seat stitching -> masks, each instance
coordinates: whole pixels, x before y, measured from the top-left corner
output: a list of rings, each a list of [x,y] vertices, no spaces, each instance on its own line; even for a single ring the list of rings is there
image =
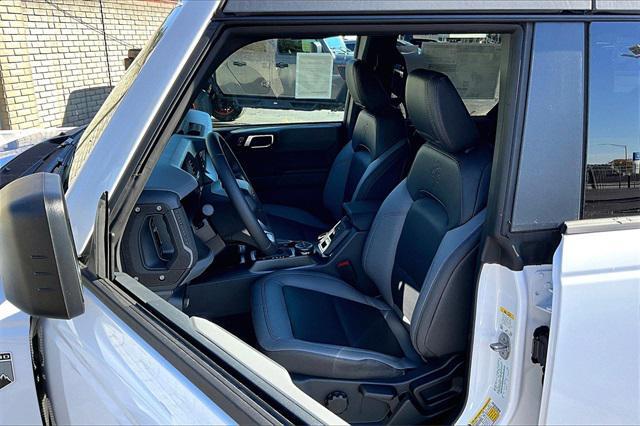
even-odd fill
[[[266,283],[262,283],[261,286],[261,293],[263,305],[263,310],[265,322],[266,327],[269,334],[273,339],[277,339],[272,331],[270,324],[270,318],[267,301],[266,300]]]
[[[383,356],[395,359],[401,361],[409,359],[405,357],[398,357],[370,350],[351,347],[346,347],[347,352],[350,351],[357,352],[352,355],[360,355],[360,352],[364,352],[363,360],[371,360],[388,366],[395,369],[399,369],[383,361],[370,357],[367,353],[379,354]],[[273,352],[292,351],[296,351],[318,355],[318,353],[304,348],[290,347],[282,347],[284,348],[270,349],[267,351]],[[345,347],[331,344],[325,343],[310,342],[294,338],[293,339],[298,342],[302,342],[306,345],[310,345],[327,346],[335,349],[339,351],[344,351]],[[346,358],[340,358],[352,362],[358,362],[362,360],[354,360]],[[339,354],[335,357],[329,355],[328,357],[336,358],[341,356]],[[319,356],[325,356],[324,354]]]

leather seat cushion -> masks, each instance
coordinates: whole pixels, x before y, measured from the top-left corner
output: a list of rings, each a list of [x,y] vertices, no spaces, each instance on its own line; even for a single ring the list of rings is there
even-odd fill
[[[307,211],[294,207],[270,204],[262,205],[269,218],[269,223],[273,232],[279,240],[302,240],[314,242],[319,235],[329,230],[333,226],[324,222]]]
[[[258,342],[267,354],[282,365],[291,373],[334,378],[351,379],[381,378],[401,375],[407,369],[415,367],[421,362],[412,347],[407,330],[392,310],[381,300],[365,296],[346,283],[334,277],[320,273],[297,271],[284,271],[268,275],[257,283],[252,293],[253,320]]]

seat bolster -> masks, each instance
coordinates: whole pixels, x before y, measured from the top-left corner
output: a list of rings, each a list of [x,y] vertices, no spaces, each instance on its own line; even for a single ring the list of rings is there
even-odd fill
[[[382,378],[399,376],[407,369],[416,367],[420,362],[420,358],[412,348],[408,332],[386,304],[380,300],[369,297],[360,293],[352,287],[337,278],[324,274],[300,271],[284,271],[271,274],[255,283],[252,294],[252,313],[255,333],[260,347],[273,359],[282,365],[291,373],[315,376],[348,379]],[[286,286],[298,287],[366,304],[380,310],[396,336],[403,351],[407,355],[404,359],[369,350],[300,340],[294,338],[282,288]]]
[[[345,200],[345,192],[351,166],[355,153],[352,142],[349,142],[342,148],[336,157],[329,171],[323,192],[323,203],[325,207],[336,221],[342,217],[342,204]]]
[[[477,253],[482,229],[486,216],[486,210],[482,210],[468,222],[446,233],[439,247],[428,271],[411,317],[411,339],[414,346],[423,358],[436,357],[461,351],[465,348],[471,317],[477,260]]]
[[[381,200],[385,198],[401,180],[404,169],[408,160],[409,152],[409,147],[408,140],[405,139],[400,141],[391,147],[369,165],[360,180],[353,194],[351,201],[366,200]]]
[[[413,202],[405,179],[399,183],[384,201],[376,215],[363,250],[362,263],[365,272],[377,287],[386,303],[391,306],[393,302],[391,287],[392,271],[397,247],[407,214]]]

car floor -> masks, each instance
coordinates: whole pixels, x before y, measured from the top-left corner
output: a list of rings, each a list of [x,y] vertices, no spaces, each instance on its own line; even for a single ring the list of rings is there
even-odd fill
[[[258,346],[250,313],[244,313],[242,314],[238,314],[214,318],[206,318],[208,319],[226,330],[253,347],[257,349],[259,348]]]

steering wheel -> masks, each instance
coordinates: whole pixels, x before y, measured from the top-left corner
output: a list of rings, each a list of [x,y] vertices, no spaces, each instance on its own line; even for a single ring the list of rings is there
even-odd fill
[[[275,237],[268,225],[268,221],[263,213],[262,205],[239,161],[222,136],[215,132],[210,132],[206,139],[206,148],[222,184],[231,202],[239,215],[247,230],[260,250],[267,255],[274,255],[277,251],[277,245]],[[248,183],[248,189],[243,191],[238,183],[238,178]]]

